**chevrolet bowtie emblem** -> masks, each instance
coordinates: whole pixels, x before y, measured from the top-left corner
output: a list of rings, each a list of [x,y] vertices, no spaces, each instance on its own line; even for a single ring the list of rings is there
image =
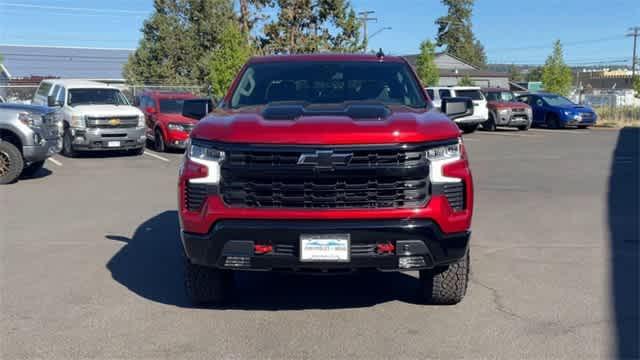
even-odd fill
[[[120,119],[116,118],[113,118],[108,121],[109,125],[114,126],[116,126],[120,125]]]
[[[332,168],[335,166],[345,166],[349,164],[353,156],[353,153],[335,153],[330,150],[320,150],[313,153],[305,153],[301,154],[297,162],[298,165],[304,165],[313,166],[317,168]]]

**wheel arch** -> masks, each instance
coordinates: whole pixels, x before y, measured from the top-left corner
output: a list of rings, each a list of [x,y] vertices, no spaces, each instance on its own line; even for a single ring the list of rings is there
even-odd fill
[[[13,144],[15,146],[22,152],[23,148],[23,139],[16,132],[11,129],[5,128],[0,128],[0,138],[2,141],[6,141]]]

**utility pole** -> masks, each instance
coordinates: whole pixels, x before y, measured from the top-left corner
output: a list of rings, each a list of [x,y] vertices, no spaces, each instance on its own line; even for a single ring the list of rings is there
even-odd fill
[[[637,43],[637,39],[639,35],[640,37],[640,26],[635,26],[637,27],[633,27],[629,28],[629,33],[626,34],[627,37],[633,37],[634,39],[633,47],[632,68],[632,82],[635,78],[636,70],[637,58],[636,53]]]
[[[365,54],[368,48],[368,40],[367,25],[368,21],[377,22],[378,19],[374,17],[370,17],[370,15],[375,13],[375,11],[368,10],[366,11],[362,11],[358,13],[359,16],[363,26],[363,34],[364,36],[363,39],[364,50]]]

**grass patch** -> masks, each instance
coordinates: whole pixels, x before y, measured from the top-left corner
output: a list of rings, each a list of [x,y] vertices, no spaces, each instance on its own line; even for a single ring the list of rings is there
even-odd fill
[[[598,116],[598,120],[596,124],[596,127],[620,128],[629,126],[632,127],[640,127],[640,107],[628,106],[612,107],[605,106],[601,107],[593,107]]]

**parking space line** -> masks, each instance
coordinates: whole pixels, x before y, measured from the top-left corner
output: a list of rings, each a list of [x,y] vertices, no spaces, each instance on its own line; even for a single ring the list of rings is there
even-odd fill
[[[154,153],[149,151],[150,150],[145,150],[143,153],[143,154],[157,159],[162,161],[169,162],[170,162],[170,160],[164,157],[158,155]]]
[[[518,133],[510,132],[492,132],[484,131],[480,131],[475,133],[479,134],[494,135],[503,136],[507,136],[526,137],[540,137],[540,135],[527,135]]]
[[[52,157],[50,157],[46,159],[48,160],[54,164],[58,166],[63,166],[63,164],[59,161]]]
[[[543,129],[530,129],[528,130],[532,132],[549,133],[561,134],[576,135],[585,135],[590,133],[590,130],[563,130]]]

